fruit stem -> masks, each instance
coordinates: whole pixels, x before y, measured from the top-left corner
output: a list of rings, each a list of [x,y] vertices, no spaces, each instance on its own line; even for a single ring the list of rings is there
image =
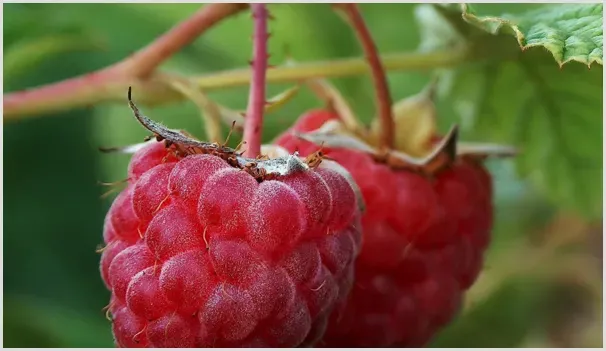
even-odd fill
[[[344,13],[354,30],[361,44],[370,67],[375,88],[377,109],[380,122],[379,141],[381,149],[392,149],[394,144],[394,121],[392,109],[392,101],[384,68],[382,64],[375,44],[371,34],[356,4],[351,3],[347,4],[338,4],[333,6]]]
[[[250,158],[255,158],[260,155],[261,149],[261,139],[264,109],[266,101],[265,96],[266,74],[268,62],[267,44],[268,34],[267,26],[268,14],[265,4],[251,4],[251,10],[254,22],[253,45],[252,75],[250,87],[248,104],[245,121],[243,138],[246,150],[244,156]]]

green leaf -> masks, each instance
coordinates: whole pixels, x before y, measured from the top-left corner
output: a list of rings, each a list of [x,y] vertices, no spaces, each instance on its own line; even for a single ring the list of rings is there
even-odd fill
[[[503,33],[515,36],[522,50],[534,47],[543,47],[550,52],[557,63],[561,66],[568,62],[574,61],[583,63],[589,66],[595,62],[603,65],[603,41],[602,37],[603,4],[567,4],[565,5],[554,5],[530,11],[520,16],[504,15],[500,18],[496,17],[484,16],[479,17],[470,12],[468,5],[462,5],[462,19],[467,22],[491,34],[496,35]]]
[[[469,50],[469,64],[443,72],[440,92],[452,106],[463,128],[477,139],[514,144],[522,150],[516,161],[519,174],[530,179],[552,199],[565,208],[575,209],[588,217],[601,216],[602,190],[602,4],[566,4],[562,5],[548,5],[519,15],[487,16],[479,17],[472,13],[467,6],[455,7],[423,5],[417,9],[417,17],[422,26],[422,50],[465,45]]]

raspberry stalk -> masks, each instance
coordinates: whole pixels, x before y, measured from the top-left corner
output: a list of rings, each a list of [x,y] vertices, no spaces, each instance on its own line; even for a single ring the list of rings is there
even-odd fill
[[[267,64],[268,64],[267,45],[268,34],[267,27],[268,12],[266,8],[265,4],[250,4],[254,23],[253,46],[252,77],[245,123],[243,140],[246,144],[246,150],[243,156],[253,158],[260,156],[261,146],[261,139],[263,116],[265,101],[265,87]]]
[[[390,94],[384,69],[371,34],[367,27],[361,14],[358,9],[357,4],[344,4],[334,5],[336,9],[340,10],[346,16],[354,30],[364,50],[372,75],[373,81],[375,88],[377,108],[380,121],[380,145],[382,149],[393,149],[394,141],[394,120],[392,110],[392,100]]]

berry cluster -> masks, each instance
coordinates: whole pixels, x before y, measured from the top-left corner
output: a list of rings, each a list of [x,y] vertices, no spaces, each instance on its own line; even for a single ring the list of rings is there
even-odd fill
[[[431,86],[423,93],[392,106],[385,76],[374,43],[355,4],[334,5],[345,15],[361,41],[371,69],[377,97],[377,120],[368,127],[361,126],[338,92],[321,79],[308,82],[314,91],[330,102],[331,110],[314,110],[305,114],[270,146],[261,146],[267,62],[267,10],[263,4],[251,4],[254,20],[252,80],[244,128],[245,152],[222,145],[196,140],[185,132],[169,129],[141,114],[128,95],[130,106],[139,122],[153,134],[154,141],[136,147],[129,166],[127,186],[115,200],[106,217],[101,273],[112,298],[109,305],[117,347],[422,347],[459,312],[464,292],[476,279],[482,267],[484,252],[489,243],[493,212],[491,178],[480,161],[496,150],[506,155],[508,150],[473,146],[458,149],[456,126],[444,138],[437,133]]]
[[[404,170],[395,170],[365,153],[351,149],[329,148],[325,152],[349,171],[359,186],[366,204],[366,212],[362,219],[364,238],[361,253],[356,262],[356,282],[343,314],[331,320],[325,338],[320,345],[332,347],[353,347],[422,346],[443,326],[451,321],[461,305],[462,294],[475,280],[482,266],[484,251],[488,245],[492,219],[491,177],[479,162],[468,159],[460,158],[446,169],[430,178]],[[328,121],[338,116],[326,110],[315,110],[303,115],[292,128],[297,132],[307,132],[318,128]],[[295,136],[290,131],[277,138],[276,143],[292,152],[299,151],[304,155],[315,151],[318,146]]]
[[[242,169],[236,168],[215,155],[197,154],[178,157],[162,142],[153,142],[133,155],[128,171],[129,183],[115,200],[106,217],[104,232],[105,249],[101,259],[101,271],[104,282],[112,294],[110,308],[116,345],[123,347],[289,347],[313,345],[323,336],[331,311],[345,302],[353,282],[353,264],[361,238],[356,196],[349,182],[337,172],[327,168],[310,169],[267,180],[259,181]]]

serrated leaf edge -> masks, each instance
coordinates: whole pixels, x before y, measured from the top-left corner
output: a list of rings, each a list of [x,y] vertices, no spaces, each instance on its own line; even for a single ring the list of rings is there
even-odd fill
[[[518,26],[509,20],[493,16],[489,16],[479,17],[472,13],[471,13],[468,5],[463,3],[461,6],[462,17],[464,21],[494,35],[498,34],[501,29],[506,24],[515,34],[516,39],[522,51],[524,51],[532,47],[543,47],[551,53],[554,59],[561,69],[566,63],[574,61],[584,64],[591,68],[591,64],[595,62],[600,65],[603,65],[603,59],[595,58],[589,61],[576,58],[570,58],[566,60],[562,60],[557,57],[555,53],[543,45],[538,43],[534,44],[525,44],[525,36],[521,31]],[[493,31],[487,31],[485,27],[479,25],[479,23],[485,23],[488,22],[492,22],[497,24]]]

